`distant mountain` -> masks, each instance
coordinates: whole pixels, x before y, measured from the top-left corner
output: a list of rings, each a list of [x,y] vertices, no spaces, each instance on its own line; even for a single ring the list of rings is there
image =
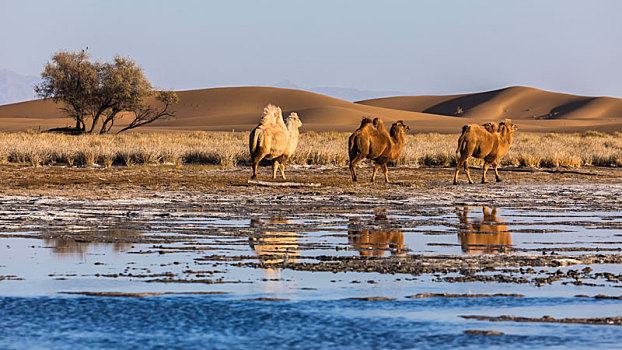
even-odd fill
[[[35,99],[34,86],[39,80],[39,78],[34,76],[25,76],[6,69],[0,69],[0,104],[7,104]]]
[[[321,94],[353,102],[358,101],[384,97],[411,95],[408,93],[397,91],[387,91],[361,90],[352,88],[336,87],[312,87],[310,88],[302,87],[289,80],[285,80],[278,83],[271,85],[275,87],[304,90]]]

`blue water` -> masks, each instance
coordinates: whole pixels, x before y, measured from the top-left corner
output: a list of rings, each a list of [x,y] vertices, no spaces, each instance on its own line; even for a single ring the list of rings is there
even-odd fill
[[[587,280],[599,286],[564,285],[560,281],[547,285],[478,282],[458,283],[439,282],[434,275],[419,276],[353,272],[317,272],[238,266],[238,262],[281,260],[313,262],[309,257],[324,255],[362,256],[374,251],[378,257],[402,254],[461,254],[496,253],[499,245],[520,249],[506,254],[541,254],[540,248],[553,249],[561,247],[614,248],[620,246],[620,214],[603,212],[537,211],[504,208],[488,213],[486,208],[454,208],[437,208],[432,212],[388,211],[388,218],[367,209],[334,217],[315,212],[298,212],[287,218],[250,219],[232,214],[155,209],[141,211],[119,202],[111,209],[102,204],[63,204],[47,211],[27,203],[16,206],[10,203],[0,205],[0,277],[8,277],[0,282],[0,349],[235,349],[328,348],[375,349],[392,348],[445,349],[622,348],[622,327],[540,323],[489,322],[462,319],[459,315],[509,315],[533,317],[598,317],[622,315],[622,301],[572,297],[577,294],[622,294],[621,283],[601,279]],[[67,296],[66,291],[119,292],[227,292],[226,296],[181,294],[140,298],[120,298]],[[522,293],[525,298],[444,298],[408,299],[404,296],[423,293]],[[239,283],[148,283],[162,273],[186,281],[198,279],[198,271],[207,270],[207,278]],[[469,235],[491,230],[490,225],[504,226],[497,236],[487,232],[492,249],[470,248],[483,242],[468,242]],[[135,235],[171,237],[171,243],[118,243],[115,238]],[[110,236],[110,242],[84,242],[70,237],[75,232],[95,235],[101,233]],[[591,264],[592,271],[622,274],[622,265]],[[344,297],[391,296],[395,301],[344,301]],[[464,330],[492,330],[505,333],[501,336],[466,335]],[[290,298],[283,302],[243,301],[260,296]],[[565,267],[535,267],[539,270],[583,270],[585,264]],[[355,241],[353,232],[364,231],[363,237],[376,237],[369,241]],[[58,236],[44,240],[35,235],[49,230]],[[211,254],[236,258],[230,261],[208,258]],[[189,246],[210,249],[174,251]],[[403,252],[391,249],[391,245],[403,246]],[[21,232],[25,237],[1,236]],[[76,216],[90,219],[76,223]]]
[[[162,349],[195,349],[199,348],[222,349],[274,349],[291,348],[310,349],[341,348],[347,349],[426,348],[618,348],[622,337],[622,328],[615,326],[598,326],[563,324],[497,323],[461,319],[457,316],[484,305],[500,310],[526,304],[535,307],[552,305],[571,308],[597,304],[604,307],[619,305],[619,302],[607,301],[597,302],[576,298],[522,298],[446,299],[441,298],[387,301],[322,300],[314,301],[246,301],[224,296],[195,296],[190,295],[140,298],[76,297],[0,297],[0,349],[134,349],[139,348]],[[504,331],[504,336],[467,335],[462,332],[469,329]]]

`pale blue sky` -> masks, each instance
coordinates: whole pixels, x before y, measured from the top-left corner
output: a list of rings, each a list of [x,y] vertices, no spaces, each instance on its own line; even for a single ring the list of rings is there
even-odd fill
[[[622,1],[525,1],[475,1],[471,0],[435,1],[337,1],[259,1],[109,1],[68,0],[34,1],[0,0],[0,67],[27,75],[38,75],[53,52],[63,49],[77,51],[87,46],[94,57],[107,60],[118,54],[134,59],[143,67],[148,78],[161,88],[186,89],[239,85],[270,85],[288,79],[301,86],[331,86],[373,90],[395,90],[418,94],[441,94],[489,90],[511,85],[526,85],[544,89],[590,95],[622,96]]]

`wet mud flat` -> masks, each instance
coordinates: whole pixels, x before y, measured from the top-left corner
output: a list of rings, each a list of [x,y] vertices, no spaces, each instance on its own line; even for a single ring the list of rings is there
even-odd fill
[[[181,302],[239,305],[240,310],[295,308],[316,314],[302,304],[311,303],[318,309],[328,308],[326,323],[331,324],[344,307],[355,324],[367,310],[397,310],[395,315],[377,314],[377,319],[413,317],[436,330],[445,329],[455,337],[516,338],[509,343],[541,345],[555,337],[537,326],[548,320],[561,333],[575,332],[580,327],[615,327],[621,314],[622,287],[622,168],[591,168],[572,170],[507,169],[501,172],[503,183],[451,185],[453,169],[390,169],[391,183],[351,183],[346,168],[289,168],[288,182],[320,184],[314,187],[260,186],[248,183],[249,169],[218,170],[202,166],[95,169],[1,167],[0,174],[0,298],[9,306],[23,305],[19,298],[46,297],[54,300],[111,299],[158,299],[177,306]],[[601,342],[618,341],[619,337],[605,330]],[[565,324],[572,319],[586,319],[585,324]],[[574,345],[587,344],[588,334]],[[362,179],[369,169],[360,169]]]
[[[391,169],[393,183],[351,183],[344,168],[291,168],[289,181],[306,180],[321,185],[313,188],[263,187],[247,183],[247,169],[215,170],[200,168],[183,169],[155,167],[120,169],[3,168],[0,172],[4,194],[0,202],[1,239],[40,239],[57,254],[88,252],[89,245],[107,244],[128,256],[192,256],[191,263],[171,260],[170,265],[187,267],[182,274],[172,271],[155,273],[137,272],[135,265],[113,273],[99,273],[97,277],[129,277],[149,282],[184,282],[222,283],[228,280],[221,269],[194,269],[197,264],[268,270],[280,270],[425,275],[438,282],[489,282],[542,285],[555,283],[602,286],[621,283],[622,217],[622,170],[614,168],[595,168],[566,171],[511,169],[501,173],[507,180],[501,183],[450,185],[452,169]],[[610,270],[592,269],[591,265],[606,266]],[[50,273],[50,277],[67,278],[60,273]],[[7,270],[6,278],[20,278]],[[581,232],[580,240],[572,231]],[[14,195],[17,190],[28,195]]]

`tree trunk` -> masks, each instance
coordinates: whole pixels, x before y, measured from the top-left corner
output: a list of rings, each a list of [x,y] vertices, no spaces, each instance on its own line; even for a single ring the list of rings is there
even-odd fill
[[[106,117],[103,122],[99,134],[104,134],[108,132],[112,127],[114,124],[114,119],[119,112],[118,110],[113,110],[111,114]]]

